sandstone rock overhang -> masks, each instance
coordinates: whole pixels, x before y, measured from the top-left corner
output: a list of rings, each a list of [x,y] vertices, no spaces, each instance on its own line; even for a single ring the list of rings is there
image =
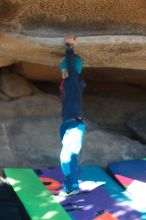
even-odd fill
[[[84,60],[84,66],[95,67],[109,67],[124,68],[146,70],[146,36],[128,35],[130,36],[120,35],[117,36],[113,35],[108,35],[106,36],[92,36],[78,37],[77,44],[75,47],[75,52],[79,54]],[[32,63],[36,63],[54,66],[58,66],[60,61],[64,55],[64,39],[59,37],[54,38],[48,37],[41,37],[27,36],[25,35],[6,32],[0,32],[0,57],[2,60],[17,62],[24,61]]]
[[[60,59],[64,56],[63,43],[63,37],[67,34],[75,34],[79,36],[77,45],[75,51],[81,55],[85,61],[85,66],[96,67],[111,67],[137,69],[145,70],[146,68],[145,60],[146,36],[146,0],[73,0],[43,0],[29,0],[25,1],[21,0],[2,0],[0,4],[0,66],[5,66],[12,63],[23,61],[54,66],[58,66]]]
[[[131,34],[146,34],[146,0],[43,0],[26,0],[28,1],[20,0],[2,0],[0,3],[0,28],[4,30],[10,30],[27,34],[30,33],[35,35],[54,36],[58,35],[63,36],[69,32],[73,33],[77,33],[80,35],[101,35],[105,34],[114,35],[122,34],[126,35]]]

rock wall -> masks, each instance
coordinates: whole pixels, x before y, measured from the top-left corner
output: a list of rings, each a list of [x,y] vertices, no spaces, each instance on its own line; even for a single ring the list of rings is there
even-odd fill
[[[3,0],[0,4],[0,26],[6,29],[28,32],[33,33],[39,33],[34,30],[38,29],[43,29],[43,32],[39,32],[42,34],[49,35],[56,35],[57,33],[63,36],[70,31],[78,32],[81,35],[106,34],[142,34],[146,33],[146,4],[145,0],[80,0],[67,0],[44,0],[46,1],[38,0],[29,0],[25,1],[21,0]]]
[[[46,166],[55,166],[59,164],[59,156],[61,145],[59,138],[59,126],[61,121],[60,112],[60,101],[56,95],[44,94],[26,79],[56,82],[60,81],[59,64],[65,53],[64,46],[64,36],[67,34],[74,34],[78,37],[77,44],[74,49],[84,60],[84,65],[83,76],[88,82],[86,93],[84,97],[85,115],[90,120],[86,120],[87,128],[84,147],[80,156],[80,163],[84,165],[90,165],[97,164],[105,167],[109,162],[144,157],[146,150],[145,145],[132,139],[136,139],[135,133],[141,137],[145,132],[145,128],[142,132],[134,132],[144,124],[137,124],[137,117],[132,118],[133,115],[146,108],[146,89],[137,87],[137,85],[146,86],[146,0],[42,0],[2,0],[0,3],[0,67],[5,67],[0,69],[0,156],[1,166],[29,166],[33,167]],[[10,72],[11,64],[15,64],[12,69]],[[127,123],[131,118],[132,122]],[[91,123],[93,120],[96,124]],[[145,115],[141,120],[145,119]]]
[[[111,67],[122,68],[137,69],[146,70],[146,37],[142,36],[98,36],[96,37],[80,37],[75,48],[75,53],[77,53],[83,58],[84,62],[84,66],[97,67]],[[58,66],[65,53],[64,46],[64,42],[63,38],[54,38],[32,37],[25,36],[15,34],[1,33],[0,38],[0,57],[11,59],[15,60],[15,62],[25,61],[27,62],[43,64],[53,66]]]
[[[145,0],[109,0],[79,0],[70,1],[62,0],[50,0],[40,1],[30,0],[26,1],[18,0],[3,0],[0,4],[0,26],[1,30],[0,35],[0,66],[2,62],[17,63],[21,61],[48,65],[53,66],[58,66],[61,59],[64,55],[63,38],[66,34],[75,34],[79,37],[77,45],[75,49],[77,53],[79,53],[85,61],[85,66],[96,67],[110,67],[136,69],[146,69],[146,37],[144,36],[146,32],[146,4]]]
[[[83,70],[83,78],[88,81],[101,82],[116,82],[127,83],[131,84],[136,85],[146,86],[146,71],[144,70],[121,68],[101,67],[84,67]],[[15,71],[19,74],[23,75],[26,78],[32,80],[56,82],[60,81],[61,77],[59,67],[54,67],[46,65],[29,63],[27,62],[19,62],[15,67]],[[97,89],[95,84],[91,89],[92,91]]]
[[[61,122],[60,112],[61,110],[60,101],[55,95],[33,95],[9,102],[4,101],[0,103],[0,155],[1,167],[44,167],[59,166],[59,156],[61,149],[61,143],[59,135],[59,129]],[[105,168],[109,162],[140,158],[146,154],[146,145],[142,144],[123,135],[118,134],[117,132],[109,131],[98,124],[96,124],[85,118],[86,132],[84,146],[80,155],[80,164],[85,165],[99,165]],[[96,96],[92,97],[93,103],[95,107],[91,112],[100,120],[102,116],[105,121],[107,118],[103,116],[103,111],[104,107],[100,106],[102,113],[100,114],[98,110],[96,115],[95,111],[97,107],[95,102],[98,98]],[[114,101],[112,109],[112,96],[110,100],[111,104],[109,108],[111,110],[118,106],[120,102],[119,99]],[[110,116],[116,113],[111,111]],[[126,104],[131,105],[130,101]],[[98,100],[100,102],[101,98],[100,96]],[[108,109],[106,113],[108,118]],[[118,111],[116,115],[120,115]],[[144,100],[140,102],[143,104]],[[139,102],[139,109],[141,106]],[[88,116],[90,118],[89,113]]]

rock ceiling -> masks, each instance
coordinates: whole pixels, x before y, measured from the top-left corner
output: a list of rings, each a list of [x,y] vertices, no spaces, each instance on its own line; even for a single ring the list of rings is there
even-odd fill
[[[21,0],[4,0],[0,2],[0,66],[5,66],[9,64],[24,61],[33,63],[37,63],[54,66],[58,66],[58,63],[64,54],[63,45],[63,37],[67,34],[76,34],[78,37],[78,41],[75,50],[82,56],[85,61],[85,66],[98,67],[112,67],[138,69],[146,70],[146,39],[145,35],[146,31],[146,0],[86,0],[36,0],[29,0],[25,1]]]

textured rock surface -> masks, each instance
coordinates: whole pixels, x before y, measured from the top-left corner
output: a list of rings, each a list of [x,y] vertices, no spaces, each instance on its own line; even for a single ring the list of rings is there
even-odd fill
[[[43,29],[45,35],[52,34],[56,36],[56,34],[63,35],[71,31],[78,32],[83,35],[94,33],[106,34],[137,33],[146,33],[146,4],[145,0],[128,0],[130,1],[124,0],[82,0],[78,1],[78,0],[71,1],[73,0],[44,0],[46,1],[38,0],[29,0],[25,1],[21,0],[3,0],[0,4],[0,26],[4,28],[20,31],[30,30],[30,33],[35,33],[35,29],[40,29],[40,33],[43,34]]]
[[[7,54],[5,58],[0,58],[0,67],[3,67],[8,66],[15,63],[17,61],[13,60],[9,60],[7,57]]]
[[[59,67],[50,66],[46,65],[37,64],[25,62],[21,62],[16,65],[16,71],[22,75],[26,78],[31,80],[35,80],[50,81],[57,81],[61,79],[61,75],[60,72]]]
[[[36,95],[29,97],[23,97],[22,99],[4,103],[0,102],[0,151],[2,152],[0,155],[1,166],[27,167],[50,166],[55,166],[59,165],[59,154],[61,149],[61,145],[59,135],[59,127],[61,122],[60,111],[60,101],[56,96],[46,95]],[[99,126],[90,122],[89,120],[85,120],[87,127],[86,135],[83,149],[80,156],[80,163],[83,165],[90,165],[97,164],[104,167],[110,162],[138,158],[146,154],[146,146],[139,143],[119,134],[107,131]]]
[[[53,81],[60,79],[58,66],[60,61],[64,55],[63,37],[67,34],[75,34],[79,36],[75,51],[81,55],[85,62],[83,66],[87,67],[84,71],[86,79],[92,80],[104,79],[108,81],[118,78],[121,81],[135,84],[146,85],[145,75],[144,70],[146,70],[146,4],[145,0],[97,0],[67,0],[30,0],[26,1],[20,0],[2,0],[0,4],[0,67],[9,65],[14,63],[18,63],[17,71],[30,79]],[[52,138],[57,131],[60,120],[60,104],[57,96],[45,95],[36,95],[9,102],[5,101],[7,97],[0,93],[0,98],[4,101],[0,101],[0,148],[1,152],[0,157],[2,166],[38,166],[40,165],[45,166],[58,164],[58,157],[60,150],[60,143],[58,137]],[[104,166],[108,163],[116,160],[131,159],[145,155],[145,146],[120,135],[108,133],[104,130],[95,128],[91,126],[87,133],[85,144],[85,148],[81,154],[81,164],[98,164]],[[86,110],[93,120],[99,123],[104,121],[104,125],[111,127],[115,125],[121,130],[131,114],[140,109],[142,102],[145,106],[145,93],[137,100],[138,91],[124,90],[125,95],[127,91],[127,97],[123,96],[122,91],[116,95],[113,95],[113,88],[108,90],[106,94],[94,85],[94,92],[96,96],[87,96]],[[107,68],[103,75],[102,71],[98,74],[90,69],[92,74],[88,74],[88,67]],[[32,63],[37,64],[35,68],[30,73],[27,63]],[[110,68],[120,68],[120,71],[114,72],[107,71]],[[123,73],[121,69],[131,69],[131,72]],[[32,86],[31,86],[33,93],[41,93]],[[40,66],[40,64],[48,66],[48,69]],[[128,94],[133,92],[133,96]],[[141,70],[140,75],[137,71]],[[116,73],[119,77],[116,78]]]
[[[80,163],[83,165],[88,165],[92,164],[97,165],[97,164],[103,167],[106,167],[110,162],[115,161],[119,161],[126,160],[135,159],[143,157],[146,153],[146,146],[139,143],[139,142],[131,140],[124,136],[112,134],[100,129],[99,130],[91,132],[90,132],[86,134],[85,143],[82,153],[81,152]]]
[[[32,116],[20,118],[18,117],[14,119],[11,118],[3,120],[0,120],[0,127],[1,135],[0,150],[3,152],[0,154],[1,166],[24,167],[40,167],[55,166],[59,165],[59,156],[61,148],[61,145],[59,137],[59,127],[61,120],[60,116],[56,112],[50,117],[38,117]],[[111,134],[101,129],[91,125],[86,122],[87,128],[86,136],[83,150],[80,156],[80,163],[83,165],[92,165],[97,164],[104,167],[110,162],[137,158],[142,157],[146,152],[146,146],[137,142],[116,134]]]
[[[121,68],[122,69],[116,68],[93,68],[89,67],[91,68],[84,68],[83,73],[85,79],[87,80],[101,82],[105,82],[108,86],[108,81],[109,83],[109,87],[111,82],[123,83],[124,86],[124,83],[130,84],[135,86],[137,85],[146,86],[146,71],[144,70],[137,70]]]
[[[2,92],[8,96],[8,97],[13,98],[18,98],[24,96],[28,96],[32,94],[32,89],[30,88],[29,83],[25,78],[15,73],[2,73],[0,76],[1,88]]]
[[[145,61],[146,57],[146,37],[144,36],[146,32],[146,4],[145,0],[109,0],[80,0],[70,1],[62,0],[47,0],[43,1],[39,0],[36,1],[32,0],[25,1],[21,0],[4,0],[0,2],[0,26],[1,30],[0,37],[0,58],[10,61],[16,62],[23,61],[54,66],[58,66],[60,60],[64,54],[63,47],[63,39],[61,38],[67,34],[74,33],[78,36],[84,36],[83,38],[79,38],[76,50],[85,60],[85,66],[98,67],[112,67],[138,69],[146,69],[146,65]],[[87,38],[87,36],[95,36],[91,37]]]
[[[137,69],[146,69],[146,61],[145,63],[146,55],[146,36],[99,36],[97,37],[82,37],[78,39],[77,45],[79,45],[75,47],[75,52],[80,54],[80,56],[86,61],[84,66],[99,67],[115,67]],[[61,60],[64,55],[64,47],[63,38],[51,38],[33,37],[21,35],[11,34],[5,33],[1,33],[0,38],[0,56],[2,57],[7,55],[8,59],[13,59],[19,61],[23,61],[48,65],[54,66],[58,66]]]
[[[55,114],[55,112],[60,114],[61,109],[59,97],[53,95],[49,95],[39,94],[40,95],[35,95],[23,97],[21,99],[17,99],[13,101],[9,102],[1,101],[0,104],[0,118],[8,118],[15,117],[34,116],[45,116],[52,117],[53,114]]]
[[[1,92],[0,93],[0,100],[7,101],[9,101],[11,98]]]
[[[2,149],[4,153],[0,156],[1,162],[1,166],[9,166],[9,162],[7,157],[2,157],[5,152],[9,151],[6,149],[9,148],[13,157],[13,165],[11,162],[11,166],[16,167],[14,166],[21,167],[26,167],[49,166],[59,165],[59,155],[61,147],[59,140],[59,116],[49,118],[47,117],[36,117],[32,116],[28,117],[14,119],[4,120],[0,121],[0,126],[2,133],[1,135],[3,139],[5,134],[5,140],[7,140],[7,144],[4,149],[3,144],[0,144],[0,149]],[[5,128],[5,133],[3,132]],[[2,129],[3,125],[3,131]]]
[[[1,166],[8,165],[14,166],[20,167],[18,166],[24,167],[55,166],[59,165],[59,155],[61,150],[61,146],[59,134],[59,128],[61,121],[60,114],[54,113],[55,114],[51,117],[42,116],[38,117],[33,116],[16,118],[15,119],[1,120],[0,121],[1,140],[5,143],[4,147],[2,144],[4,144],[0,142],[0,149],[4,152],[0,156]],[[88,132],[94,131],[97,126],[87,121]],[[8,151],[8,155],[11,153],[10,162],[6,156]]]
[[[130,119],[127,123],[128,126],[135,135],[144,143],[146,143],[146,108],[144,105],[144,110],[140,112],[138,112],[132,117]]]
[[[83,70],[83,79],[88,80],[96,82],[115,82],[119,83],[119,82],[123,83],[127,83],[131,84],[138,85],[146,86],[146,71],[144,70],[137,70],[121,68],[122,69],[116,68],[102,68],[84,67]],[[15,71],[18,73],[29,79],[56,82],[60,81],[61,77],[59,67],[54,67],[46,65],[37,64],[25,62],[20,62],[20,63],[16,65]],[[91,90],[95,90],[92,88],[96,88],[96,85],[91,88]]]
[[[120,133],[128,134],[129,130],[126,125],[130,118],[142,109],[146,109],[146,88],[144,87],[142,88],[138,86],[131,85],[119,83],[107,82],[94,82],[92,81],[87,83],[86,94],[85,98],[84,99],[84,112],[86,117],[100,125],[109,129],[110,130],[120,131]]]

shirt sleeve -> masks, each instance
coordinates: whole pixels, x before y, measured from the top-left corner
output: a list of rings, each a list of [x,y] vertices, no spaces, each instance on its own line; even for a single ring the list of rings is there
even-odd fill
[[[61,74],[63,70],[66,69],[67,71],[67,67],[66,60],[65,57],[60,64],[60,68]]]
[[[69,77],[71,80],[75,80],[77,77],[76,68],[75,67],[74,56],[74,52],[73,48],[72,48],[67,45],[66,48],[66,58],[68,73]]]

